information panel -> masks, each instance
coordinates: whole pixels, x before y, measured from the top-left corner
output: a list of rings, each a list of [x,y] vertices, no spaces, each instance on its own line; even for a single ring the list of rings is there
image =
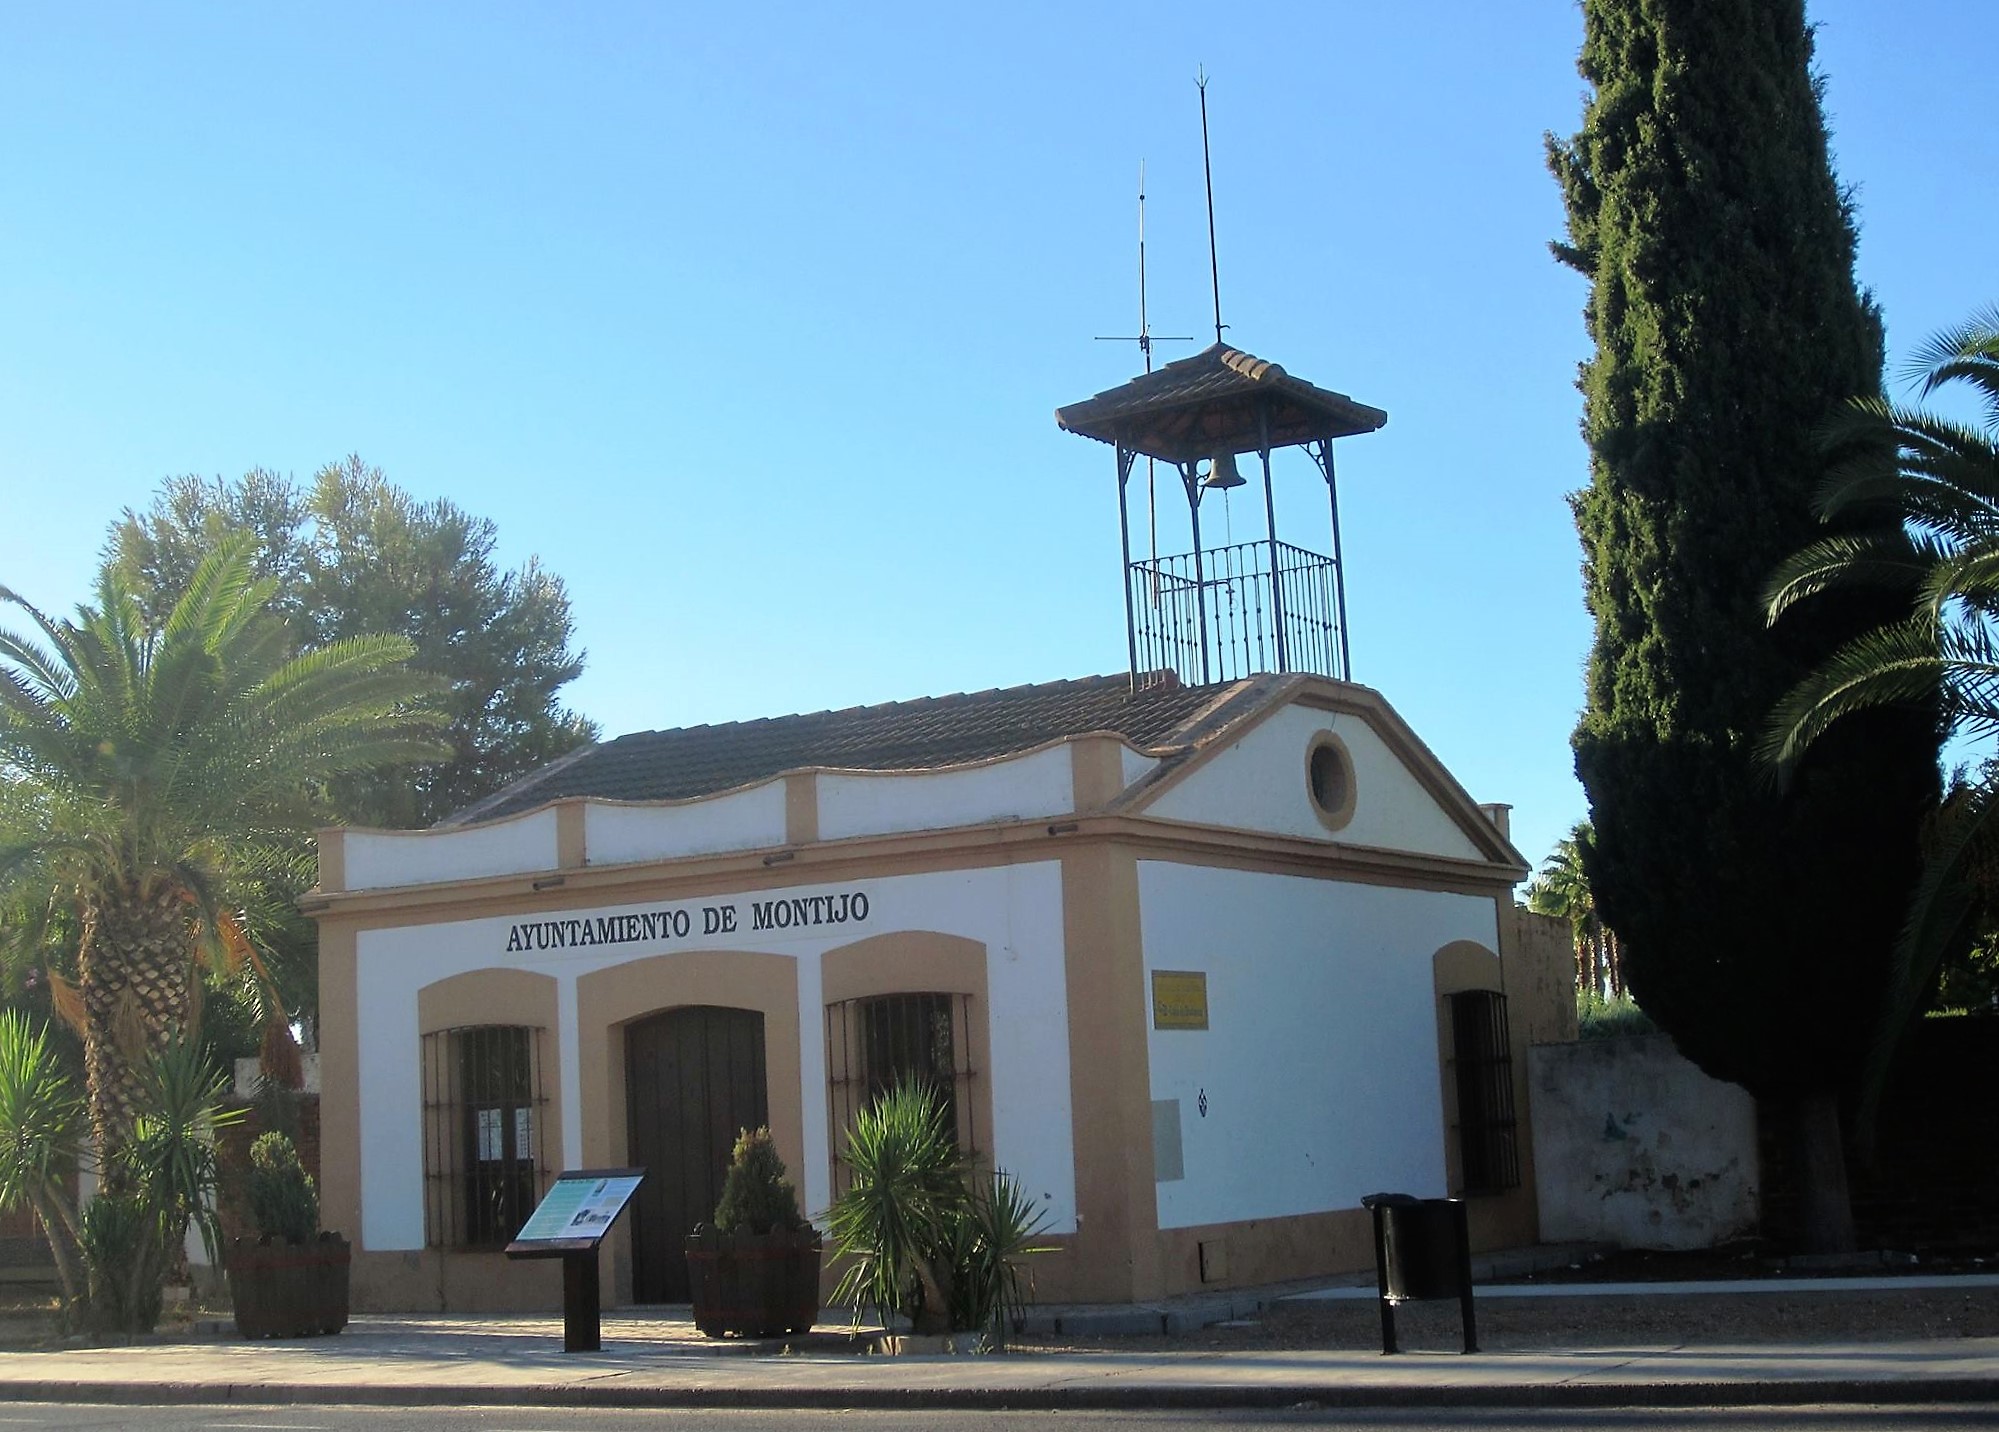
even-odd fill
[[[1210,1027],[1206,972],[1190,972],[1155,970],[1152,974],[1154,1028],[1160,1030],[1206,1030]]]
[[[505,1251],[516,1257],[593,1250],[620,1215],[645,1175],[641,1168],[566,1171],[561,1174]]]

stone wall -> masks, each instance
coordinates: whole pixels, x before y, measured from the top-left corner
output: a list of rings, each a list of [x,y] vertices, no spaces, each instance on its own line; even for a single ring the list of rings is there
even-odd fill
[[[1587,1241],[1654,1249],[1706,1247],[1757,1232],[1760,1188],[1756,1104],[1741,1088],[1712,1080],[1683,1058],[1664,1035],[1537,1045],[1529,1054],[1530,1104],[1543,1240]]]

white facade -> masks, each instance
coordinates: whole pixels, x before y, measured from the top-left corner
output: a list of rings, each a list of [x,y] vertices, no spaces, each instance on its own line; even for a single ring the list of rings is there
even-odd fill
[[[329,832],[322,968],[328,1012],[326,1200],[358,1230],[362,1306],[461,1296],[499,1307],[520,1283],[494,1264],[450,1294],[452,1260],[481,1256],[441,1246],[431,1200],[455,1173],[425,1167],[449,1135],[425,1106],[426,1042],[462,1029],[534,1027],[550,1114],[549,1167],[592,1167],[627,1158],[643,1126],[625,1105],[626,1029],[703,1005],[760,1011],[773,1122],[809,1215],[828,1207],[853,1054],[828,1048],[828,1026],[852,1031],[870,1001],[948,991],[978,1152],[1019,1181],[1068,1257],[1037,1276],[1059,1295],[1091,1300],[1159,1296],[1219,1276],[1252,1281],[1364,1263],[1360,1197],[1379,1190],[1438,1195],[1452,1187],[1451,1115],[1440,1019],[1446,993],[1497,977],[1503,956],[1500,911],[1525,862],[1373,692],[1292,677],[1209,734],[1144,748],[1091,731],[997,759],[907,772],[800,767],[696,799],[654,802],[568,797],[514,819],[416,834]],[[1153,975],[1200,976],[1202,1028],[1174,1028],[1152,1008]],[[1345,806],[1329,813],[1309,774],[1313,750],[1338,749]],[[1508,1226],[1532,1231],[1532,1194],[1509,1202]]]
[[[665,910],[688,915],[690,936],[507,954],[515,919],[504,917],[363,932],[358,951],[360,1006],[369,1013],[360,1030],[360,1116],[368,1133],[361,1150],[364,1246],[382,1251],[424,1247],[423,1162],[417,994],[427,984],[488,968],[518,969],[554,977],[563,1024],[556,1032],[563,1104],[563,1167],[582,1167],[576,983],[581,976],[627,961],[675,952],[753,950],[798,961],[802,1078],[809,1088],[823,1089],[827,1078],[818,962],[829,949],[886,930],[929,931],[968,938],[988,948],[992,1084],[1008,1096],[995,1101],[994,1154],[1043,1207],[1052,1233],[1075,1228],[1059,866],[1047,862],[990,869],[730,895],[725,903],[745,912],[764,899],[865,894],[867,919],[806,929],[754,931],[747,912],[733,934],[701,935],[703,910],[724,903],[708,900],[563,911],[562,921],[593,922]],[[820,1097],[804,1101],[806,1149],[800,1192],[807,1210],[816,1214],[830,1202],[827,1105]]]
[[[1177,1119],[1184,1173],[1157,1183],[1159,1227],[1184,1227],[1352,1209],[1366,1193],[1389,1190],[1439,1197],[1446,1192],[1433,953],[1456,940],[1498,947],[1493,903],[1469,896],[1143,861],[1139,873],[1147,970],[1205,973],[1210,1027],[1200,1030],[1150,1028],[1149,1063],[1157,1119]]]

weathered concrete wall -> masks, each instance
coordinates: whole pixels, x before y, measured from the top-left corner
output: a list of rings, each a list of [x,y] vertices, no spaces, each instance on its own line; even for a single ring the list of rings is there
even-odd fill
[[[1593,1240],[1637,1248],[1704,1248],[1755,1231],[1759,1215],[1759,1173],[1755,1103],[1743,1089],[1708,1078],[1679,1054],[1666,1035],[1535,1046],[1530,1052],[1531,1112],[1542,1235],[1548,1241]]]

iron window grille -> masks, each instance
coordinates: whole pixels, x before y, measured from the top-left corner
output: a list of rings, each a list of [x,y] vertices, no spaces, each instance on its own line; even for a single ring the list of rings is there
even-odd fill
[[[1475,990],[1449,994],[1457,1103],[1457,1125],[1462,1182],[1466,1193],[1497,1193],[1519,1186],[1518,1136],[1505,995],[1495,991]]]
[[[973,1084],[976,1073],[970,1061],[971,995],[944,993],[904,993],[839,1001],[826,1007],[829,1080],[829,1126],[833,1135],[833,1189],[836,1196],[850,1186],[851,1177],[845,1156],[846,1136],[856,1115],[906,1077],[927,1085],[938,1097],[962,1157],[971,1158],[978,1152]]]
[[[523,1026],[488,1025],[453,1028],[424,1035],[422,1058],[427,1245],[450,1248],[499,1247],[513,1239],[546,1188],[548,1171],[542,1148],[546,1106],[542,1054],[543,1029]]]

